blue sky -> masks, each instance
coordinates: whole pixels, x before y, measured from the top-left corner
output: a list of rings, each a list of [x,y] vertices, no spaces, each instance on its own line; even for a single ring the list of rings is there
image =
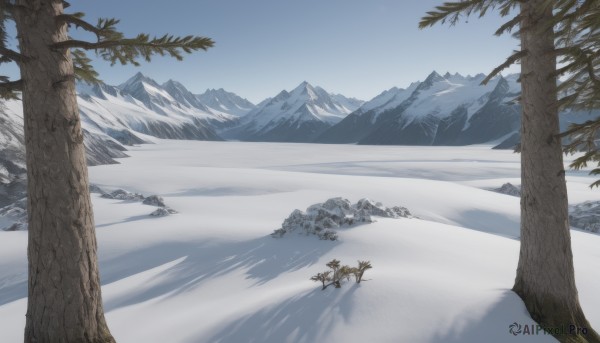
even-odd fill
[[[417,28],[419,18],[443,0],[181,0],[164,1],[152,0],[103,1],[70,1],[74,5],[67,10],[86,12],[88,20],[94,21],[99,17],[115,17],[121,19],[120,29],[130,37],[142,31],[158,36],[168,32],[180,35],[194,34],[211,37],[217,42],[214,48],[187,56],[182,63],[169,58],[155,58],[151,64],[143,63],[141,67],[121,66],[110,67],[108,63],[100,61],[95,64],[103,80],[110,84],[118,84],[139,71],[161,82],[171,79],[180,81],[194,93],[200,93],[209,88],[225,88],[256,103],[285,89],[291,89],[304,80],[333,92],[368,100],[381,92],[394,86],[405,87],[414,81],[423,79],[433,70],[443,73],[447,71],[465,74],[486,73],[502,62],[518,45],[518,41],[509,36],[497,37],[492,34],[504,20],[493,13],[484,19],[472,18],[453,27],[445,25],[423,30]],[[519,71],[517,66],[510,71]]]

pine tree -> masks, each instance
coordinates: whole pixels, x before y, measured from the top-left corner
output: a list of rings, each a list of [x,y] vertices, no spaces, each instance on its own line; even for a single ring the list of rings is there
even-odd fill
[[[126,38],[115,28],[119,21],[115,19],[101,19],[94,25],[85,21],[82,13],[67,14],[63,10],[70,5],[63,0],[0,0],[0,63],[16,63],[20,70],[20,80],[12,80],[0,75],[0,96],[4,98],[14,97],[21,91],[25,127],[29,229],[28,256],[28,302],[26,318],[25,342],[81,342],[106,343],[114,341],[105,321],[102,304],[96,250],[96,240],[92,209],[88,188],[88,176],[75,87],[75,78],[98,83],[98,76],[85,52],[91,50],[100,57],[113,63],[137,65],[139,59],[150,60],[153,54],[168,55],[180,60],[183,54],[210,47],[214,44],[209,38],[193,36],[179,37],[168,35],[152,38],[143,33],[133,38]],[[68,36],[69,29],[82,29],[95,35],[97,41],[90,42],[72,39]],[[5,24],[13,22],[17,29],[18,50],[10,49]]]
[[[579,27],[589,27],[588,20],[596,24],[600,17],[596,14],[590,19],[591,9],[598,10],[597,1],[591,0],[465,0],[445,3],[428,13],[420,22],[421,29],[439,22],[457,23],[462,17],[477,13],[483,17],[488,10],[497,9],[502,16],[507,16],[517,8],[519,13],[498,29],[498,35],[518,27],[516,34],[520,39],[521,48],[490,74],[484,82],[488,81],[502,70],[520,60],[522,89],[521,100],[523,111],[521,122],[521,177],[522,187],[521,210],[521,246],[516,278],[513,291],[520,296],[532,318],[544,327],[575,326],[588,329],[588,334],[560,335],[555,338],[562,342],[600,342],[600,337],[591,328],[580,306],[575,281],[568,217],[568,204],[559,127],[558,112],[560,104],[592,104],[595,98],[584,94],[594,83],[595,70],[588,73],[590,56],[575,60],[583,42],[598,45],[600,39],[583,36]],[[570,73],[573,80],[561,86],[562,93],[567,95],[558,101],[557,76],[562,73]],[[557,70],[557,56],[569,65]],[[593,84],[586,89],[584,83]]]

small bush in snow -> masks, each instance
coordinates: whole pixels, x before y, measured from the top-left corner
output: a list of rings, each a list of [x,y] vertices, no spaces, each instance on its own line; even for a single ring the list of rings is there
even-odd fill
[[[151,195],[147,197],[141,194],[137,193],[132,193],[122,189],[118,189],[110,193],[105,192],[96,186],[91,186],[90,189],[93,193],[95,191],[101,193],[101,198],[122,200],[131,201],[141,201],[145,205],[155,206],[159,208],[152,212],[150,216],[158,217],[167,216],[178,212],[170,208],[165,204],[164,200],[161,196],[155,195]]]
[[[131,193],[122,189],[118,189],[110,193],[108,193],[102,194],[101,198],[113,199],[131,201],[139,201],[144,200],[144,196],[141,194],[135,193]]]
[[[374,222],[372,216],[392,218],[411,218],[412,216],[406,207],[394,207],[390,208],[383,206],[380,202],[375,202],[365,198],[352,205],[349,200],[339,197],[329,199],[324,203],[320,203],[309,206],[305,212],[296,209],[283,222],[281,228],[275,230],[272,234],[273,237],[278,238],[283,237],[286,233],[294,231],[308,235],[315,235],[324,240],[335,240],[339,237],[334,229],[342,227],[348,227],[363,223],[370,223]]]
[[[177,213],[178,212],[174,210],[166,207],[160,207],[154,211],[149,215],[151,216],[158,217],[162,217]]]
[[[332,281],[330,276],[331,272],[330,271],[326,271],[326,272],[316,274],[315,276],[311,277],[312,282],[313,281],[317,281],[322,282],[322,290],[323,290],[329,285],[326,285],[326,282]]]
[[[354,272],[356,283],[360,283],[361,281],[365,271],[372,268],[370,261],[358,261],[358,266],[359,267],[355,268]]]
[[[342,277],[341,275],[340,268],[340,261],[335,259],[325,265],[331,269],[332,269],[332,274],[333,274],[332,278],[332,282],[336,289],[341,287],[340,281]]]
[[[365,271],[372,268],[370,261],[358,261],[358,267],[351,267],[347,265],[342,266],[339,260],[334,259],[326,264],[331,270],[316,274],[317,275],[312,276],[310,280],[322,283],[322,290],[326,289],[330,285],[334,285],[335,288],[341,288],[341,284],[343,280],[349,281],[351,276],[354,276],[357,284],[361,282]]]
[[[160,207],[166,207],[165,203],[163,198],[157,195],[151,195],[143,200],[142,204]]]

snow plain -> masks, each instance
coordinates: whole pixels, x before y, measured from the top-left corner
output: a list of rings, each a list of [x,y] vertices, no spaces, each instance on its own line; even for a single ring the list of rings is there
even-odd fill
[[[109,191],[120,188],[149,195],[159,193],[178,214],[161,218],[147,216],[154,208],[143,204],[104,199],[93,193],[105,311],[112,332],[119,343],[156,342],[280,343],[285,342],[391,342],[442,343],[451,342],[555,342],[551,335],[514,336],[509,333],[510,323],[533,324],[519,298],[510,291],[515,275],[519,245],[519,198],[487,191],[506,182],[519,184],[519,156],[509,151],[496,151],[487,146],[449,147],[415,147],[178,141],[158,140],[154,143],[132,148],[121,164],[90,167],[90,181]],[[377,219],[377,223],[339,230],[340,241],[320,241],[316,237],[290,236],[275,240],[269,236],[291,212],[339,195],[353,202],[366,196],[389,206],[405,206],[420,219]],[[26,232],[0,232],[0,342],[22,342],[26,305]],[[592,325],[600,329],[600,248],[600,235],[572,230],[577,281],[582,305]],[[320,290],[320,285],[308,280],[334,258],[351,265],[359,259],[373,262],[362,284],[347,283],[340,289]],[[600,191],[587,188],[593,180],[585,172],[567,172],[570,203],[600,199]]]

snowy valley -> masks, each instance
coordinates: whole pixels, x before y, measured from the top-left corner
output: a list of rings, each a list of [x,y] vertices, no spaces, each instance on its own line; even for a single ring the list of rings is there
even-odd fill
[[[353,342],[480,343],[485,336],[485,342],[556,342],[550,335],[514,336],[508,332],[511,323],[533,324],[519,298],[511,291],[519,250],[519,198],[491,191],[505,183],[520,184],[519,156],[507,150],[491,150],[489,145],[462,147],[420,147],[190,141],[149,139],[152,143],[129,148],[129,158],[117,159],[121,163],[90,167],[91,182],[107,191],[123,189],[142,194],[158,194],[179,213],[164,217],[148,216],[155,207],[136,201],[104,198],[93,193],[105,311],[110,328],[118,342],[272,343],[289,342]],[[270,237],[295,208],[302,210],[333,197],[343,197],[354,203],[365,197],[410,210],[412,218],[373,217],[375,223],[339,228],[336,242],[295,233],[279,238]],[[27,293],[26,256],[27,231],[0,232],[0,330],[4,342],[22,341]],[[598,274],[600,235],[572,229],[575,269],[581,302],[592,325],[600,326],[600,278]],[[373,264],[360,284],[351,283],[322,291],[320,284],[308,280],[334,258],[353,265],[358,260],[368,260]],[[600,200],[600,193],[587,187],[593,179],[584,172],[567,172],[569,196],[573,204]]]
[[[434,71],[422,81],[415,81],[405,89],[394,87],[368,101],[364,101],[329,92],[305,81],[290,91],[284,90],[275,96],[256,104],[223,89],[207,89],[203,94],[194,94],[178,81],[169,80],[161,84],[139,72],[119,86],[78,84],[78,99],[89,166],[117,163],[115,159],[125,157],[130,146],[151,142],[152,138],[217,141],[222,140],[272,142],[298,142],[373,145],[460,146],[485,143],[501,149],[512,149],[519,142],[520,108],[514,101],[520,91],[517,74],[494,78],[486,85],[481,85],[484,75],[467,76],[447,73],[442,76]],[[0,196],[0,208],[22,199],[25,194],[25,176],[21,101],[12,100],[0,103]],[[561,129],[566,129],[570,123],[587,121],[591,116],[586,112],[567,111],[561,114]]]
[[[484,336],[486,342],[556,342],[550,335],[514,336],[508,331],[511,324],[534,325],[520,299],[511,290],[519,253],[520,156],[511,150],[519,140],[520,107],[513,101],[521,91],[515,75],[495,78],[482,87],[483,75],[433,74],[403,89],[394,87],[367,101],[346,97],[305,82],[257,104],[219,88],[196,95],[174,80],[161,84],[139,73],[119,86],[78,84],[78,100],[85,136],[97,235],[104,306],[109,326],[118,342],[226,343],[353,342],[479,343]],[[27,297],[27,233],[21,225],[13,231],[1,230],[25,221],[25,173],[21,103],[17,100],[0,103],[0,341],[22,341]],[[584,171],[567,171],[576,277],[581,301],[592,326],[600,327],[599,265],[600,192],[587,186],[595,180]],[[361,283],[325,289],[309,279],[334,258],[350,264],[363,259],[373,263]],[[352,218],[314,219],[330,205],[325,200],[338,197]],[[561,127],[590,118],[588,113],[565,112],[562,117]],[[282,228],[286,232],[276,239],[271,234]],[[367,202],[365,198],[382,202],[386,207]],[[306,226],[305,219],[321,222]]]

